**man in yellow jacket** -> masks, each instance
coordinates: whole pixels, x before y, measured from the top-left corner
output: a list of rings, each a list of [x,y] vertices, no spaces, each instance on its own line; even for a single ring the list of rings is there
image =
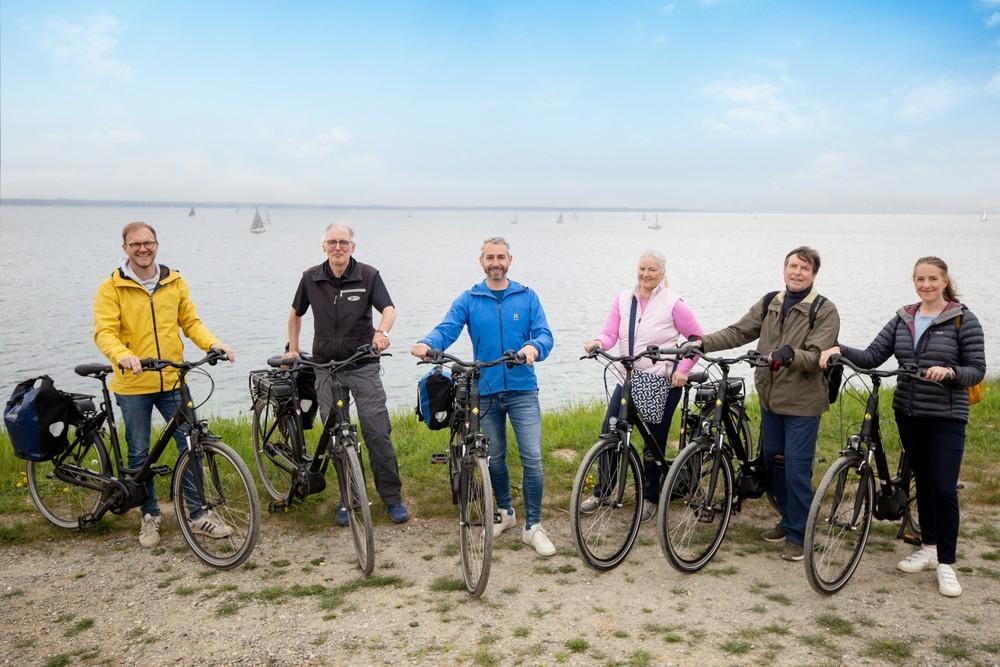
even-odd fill
[[[125,425],[129,467],[137,468],[145,462],[149,452],[152,410],[156,408],[165,420],[170,420],[184,399],[175,369],[142,372],[141,358],[161,358],[179,362],[183,360],[183,342],[180,336],[181,331],[204,351],[213,348],[224,351],[231,362],[234,358],[232,350],[220,341],[202,324],[190,299],[187,285],[178,273],[156,262],[158,243],[155,230],[143,221],[126,224],[122,232],[125,259],[98,288],[94,306],[94,341],[116,370],[109,388],[114,392]],[[151,547],[159,543],[160,513],[152,477],[147,484],[147,498],[141,507],[142,515],[139,542],[144,547]],[[193,531],[216,538],[224,537],[232,531],[212,510],[188,518]],[[186,447],[187,427],[181,426],[173,435],[179,451]]]

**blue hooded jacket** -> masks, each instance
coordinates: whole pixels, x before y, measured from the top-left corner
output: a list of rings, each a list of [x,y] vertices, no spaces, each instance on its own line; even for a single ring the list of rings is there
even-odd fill
[[[476,361],[488,361],[497,359],[507,350],[519,351],[526,343],[538,349],[537,361],[543,361],[549,354],[553,345],[553,337],[537,294],[531,289],[511,280],[501,301],[486,285],[485,280],[466,291],[455,300],[442,322],[417,342],[426,344],[433,349],[444,350],[458,339],[463,327],[467,325]],[[483,369],[480,381],[480,391],[483,396],[504,391],[521,391],[538,389],[533,366],[519,365],[508,369],[504,363],[490,368]]]

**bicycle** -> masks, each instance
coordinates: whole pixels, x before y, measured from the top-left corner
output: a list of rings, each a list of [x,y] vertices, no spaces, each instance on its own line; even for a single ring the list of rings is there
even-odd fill
[[[594,570],[606,571],[617,567],[627,556],[633,546],[639,530],[644,499],[644,471],[641,458],[631,443],[633,427],[638,427],[644,439],[655,445],[648,448],[663,471],[671,466],[662,449],[656,445],[648,427],[636,414],[632,401],[632,381],[635,362],[644,358],[665,362],[663,355],[681,355],[683,350],[652,347],[635,355],[613,356],[600,349],[579,358],[606,360],[605,371],[617,362],[625,370],[622,395],[617,414],[611,418],[608,432],[601,435],[583,458],[575,477],[570,500],[570,523],[574,544],[583,561]],[[595,497],[596,505],[590,512],[582,506]]]
[[[247,467],[237,453],[210,432],[207,421],[195,419],[193,405],[185,379],[189,372],[207,363],[213,365],[226,355],[212,349],[201,361],[177,362],[159,359],[144,359],[141,364],[144,370],[178,369],[183,403],[171,418],[141,466],[129,469],[123,459],[106,378],[114,371],[110,365],[85,364],[75,367],[76,374],[100,380],[102,403],[98,411],[90,394],[69,394],[74,406],[73,435],[66,450],[51,460],[42,462],[27,461],[26,472],[30,495],[37,508],[48,521],[60,528],[85,530],[94,526],[108,512],[122,514],[131,508],[140,506],[147,498],[146,482],[155,476],[171,476],[171,494],[182,536],[197,557],[207,564],[220,569],[236,568],[250,556],[258,537],[260,520],[257,490]],[[214,512],[229,528],[229,534],[219,539],[195,533],[188,522],[209,511]],[[189,427],[186,448],[180,452],[173,469],[157,463],[180,425]],[[105,434],[110,438],[113,463],[109,458]]]
[[[320,363],[301,357],[274,357],[266,360],[272,371],[252,371],[250,383],[254,400],[252,430],[255,462],[265,488],[272,500],[268,507],[271,512],[289,508],[294,501],[322,491],[326,485],[325,476],[331,459],[336,469],[341,500],[347,514],[358,564],[364,575],[372,574],[375,559],[374,532],[362,462],[362,452],[356,426],[351,423],[349,388],[336,381],[332,382],[333,406],[323,426],[323,431],[312,456],[308,455],[303,431],[299,393],[296,378],[302,368],[325,369],[334,375],[361,360],[391,355],[379,353],[371,344],[361,347],[345,360]]]
[[[721,546],[734,510],[741,511],[743,501],[768,494],[771,505],[776,505],[767,488],[769,466],[762,461],[761,439],[754,443],[744,403],[745,385],[743,378],[730,378],[731,367],[738,363],[746,363],[753,367],[764,367],[770,364],[767,356],[753,350],[732,358],[712,357],[699,350],[689,353],[700,357],[721,372],[720,380],[709,380],[708,373],[690,374],[683,400],[683,424],[687,434],[687,444],[670,466],[660,494],[657,519],[657,530],[661,550],[672,566],[682,572],[693,573],[707,565]],[[697,410],[691,411],[689,403],[692,389]]]
[[[480,425],[480,401],[479,378],[482,369],[506,363],[509,367],[524,363],[524,358],[512,351],[507,351],[498,359],[486,362],[465,361],[439,350],[430,350],[420,364],[451,364],[453,399],[448,453],[431,455],[431,464],[448,463],[452,502],[458,506],[460,549],[464,583],[471,597],[479,597],[485,591],[490,573],[493,547],[493,525],[498,522],[488,465],[489,455],[489,442]]]
[[[901,453],[895,477],[890,474],[880,428],[879,395],[882,379],[897,376],[923,379],[916,366],[906,366],[893,370],[862,369],[843,357],[836,354],[828,360],[830,365],[844,364],[859,375],[869,376],[872,386],[865,404],[864,416],[858,432],[849,436],[840,456],[825,473],[815,492],[807,520],[804,543],[805,565],[808,580],[813,589],[822,594],[834,594],[846,585],[859,565],[868,539],[872,518],[893,521],[902,519],[896,538],[920,545],[919,517],[916,510],[915,480],[905,450]],[[879,490],[875,490],[875,474],[880,480]]]

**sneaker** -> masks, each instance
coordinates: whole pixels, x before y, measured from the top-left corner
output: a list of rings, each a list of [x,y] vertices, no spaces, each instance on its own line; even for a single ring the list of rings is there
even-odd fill
[[[779,523],[773,527],[765,531],[761,534],[761,538],[765,541],[773,543],[777,543],[784,542],[786,537],[786,533]]]
[[[197,518],[190,520],[189,525],[193,533],[207,536],[214,539],[219,539],[227,537],[232,534],[233,529],[229,526],[212,510],[209,510]]]
[[[601,503],[601,498],[595,495],[591,495],[580,503],[579,507],[580,513],[589,514],[597,510]]]
[[[388,514],[392,522],[398,524],[404,523],[409,520],[410,515],[407,509],[403,503],[399,502],[400,503],[392,503],[387,505]]]
[[[645,500],[643,506],[641,517],[641,522],[644,523],[653,519],[656,515],[658,509],[657,504],[651,501]]]
[[[939,592],[943,595],[949,597],[957,597],[961,595],[962,589],[959,583],[955,572],[951,565],[945,564],[937,564],[937,576],[939,588]]]
[[[337,509],[335,515],[335,521],[339,527],[347,527],[349,524],[349,519],[348,514],[346,508],[343,504],[340,504]]]
[[[516,522],[515,513],[513,509],[500,508],[498,511],[500,518],[500,523],[493,523],[493,537],[495,538],[508,529],[514,526]]]
[[[803,546],[787,540],[785,540],[783,550],[781,555],[782,559],[795,562],[804,560]]]
[[[917,573],[928,569],[932,569],[938,566],[937,554],[935,546],[925,546],[911,554],[897,563],[897,569],[907,573]]]
[[[539,522],[522,532],[522,542],[533,547],[538,555],[545,557],[551,557],[556,553],[556,549],[549,539],[546,533]]]
[[[147,512],[142,518],[138,539],[141,547],[150,548],[156,546],[160,541],[160,527],[161,519],[160,515],[153,515]]]

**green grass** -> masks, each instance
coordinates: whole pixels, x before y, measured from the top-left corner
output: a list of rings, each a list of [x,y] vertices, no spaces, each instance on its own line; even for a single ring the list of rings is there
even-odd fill
[[[455,511],[446,477],[447,469],[429,464],[430,454],[445,449],[447,432],[427,430],[409,410],[392,416],[393,434],[406,500],[412,512],[420,518],[453,518]],[[547,411],[543,416],[543,461],[546,477],[545,512],[567,507],[572,484],[581,456],[596,440],[605,406],[595,401]],[[1000,429],[1000,378],[989,381],[984,401],[972,408],[965,446],[961,480],[968,483],[961,493],[962,506],[1000,505],[1000,441],[992,435]],[[40,539],[68,540],[67,533],[50,526],[36,511],[22,482],[24,462],[14,456],[5,431],[0,430],[0,544],[18,544]],[[815,470],[815,483],[838,454],[846,437],[860,423],[863,408],[856,400],[844,396],[822,417]],[[314,532],[329,530],[337,496],[331,475],[330,488],[297,504],[288,513],[264,514],[262,521]],[[254,469],[248,418],[210,418],[212,430],[236,450]],[[107,515],[94,530],[88,531],[77,539],[103,538],[108,533],[133,532],[139,520],[131,513],[123,517]],[[891,390],[883,393],[882,432],[893,467],[900,448],[891,409]],[[770,548],[761,544],[751,528],[743,532],[739,522],[733,522],[728,538],[747,553]],[[975,533],[996,548],[1000,546],[1000,526],[984,526]],[[520,480],[522,473],[517,455],[507,457],[513,481]],[[310,450],[319,438],[319,428],[305,432]],[[379,523],[389,523],[383,508],[377,507],[373,518]],[[172,465],[177,454],[170,446],[161,462]],[[758,415],[756,396],[748,398],[748,413]],[[675,441],[679,422],[675,418],[670,440]],[[514,488],[515,504],[520,500],[520,488]],[[373,486],[369,488],[369,497],[377,497]],[[456,551],[444,550],[445,556],[454,556]],[[262,498],[267,496],[257,482]]]

